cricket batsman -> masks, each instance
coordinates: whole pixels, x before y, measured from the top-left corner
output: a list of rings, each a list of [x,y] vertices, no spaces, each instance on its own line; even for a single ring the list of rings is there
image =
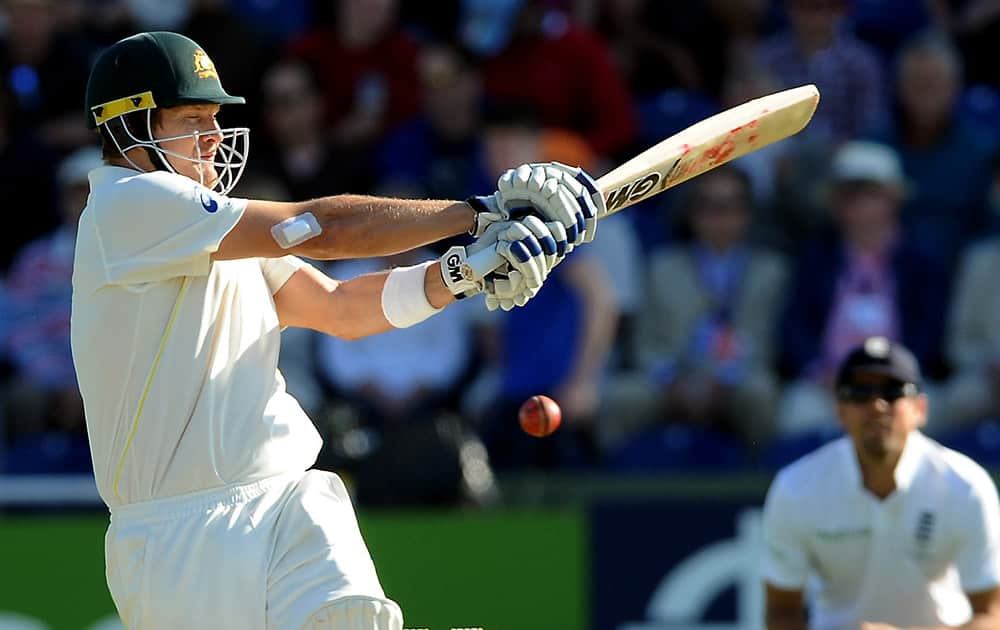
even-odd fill
[[[560,164],[523,165],[502,175],[493,194],[464,201],[405,200],[341,194],[299,203],[280,203],[229,197],[246,164],[249,129],[219,127],[219,107],[245,101],[226,92],[209,55],[193,41],[175,33],[149,32],[122,39],[98,56],[85,93],[87,122],[100,134],[105,165],[89,173],[90,197],[80,220],[73,275],[72,350],[84,403],[97,485],[112,514],[106,538],[107,582],[122,621],[130,630],[401,629],[402,611],[383,592],[343,483],[332,473],[311,469],[322,441],[310,420],[287,391],[277,367],[281,328],[296,325],[351,340],[418,323],[459,298],[484,292],[488,308],[514,309],[537,293],[550,271],[571,249],[591,239],[604,202],[589,174]],[[327,259],[391,255],[465,232],[476,238],[470,246],[451,248],[441,259],[344,280],[334,280],[298,258]],[[483,249],[493,249],[507,264],[482,278],[462,271],[465,258]]]

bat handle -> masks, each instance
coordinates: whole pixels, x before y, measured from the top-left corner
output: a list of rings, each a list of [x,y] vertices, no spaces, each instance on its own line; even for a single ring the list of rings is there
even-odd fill
[[[481,250],[469,256],[466,262],[463,266],[462,273],[467,279],[484,277],[491,272],[498,268],[505,262],[504,258],[497,253],[494,247],[490,247]]]

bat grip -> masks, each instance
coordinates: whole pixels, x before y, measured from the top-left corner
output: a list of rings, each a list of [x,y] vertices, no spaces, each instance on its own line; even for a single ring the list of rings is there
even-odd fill
[[[494,247],[488,247],[477,252],[468,257],[467,261],[463,266],[462,275],[468,279],[475,278],[481,278],[498,268],[505,262],[504,258],[497,253]]]

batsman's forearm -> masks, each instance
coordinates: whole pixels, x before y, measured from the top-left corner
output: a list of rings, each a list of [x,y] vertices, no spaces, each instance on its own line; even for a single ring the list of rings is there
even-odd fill
[[[422,200],[400,199],[354,195],[340,195],[304,202],[305,209],[314,215],[322,228],[322,234],[294,248],[294,253],[316,259],[328,259],[385,256],[406,251],[453,236],[468,232],[474,223],[475,212],[467,203],[449,200]]]

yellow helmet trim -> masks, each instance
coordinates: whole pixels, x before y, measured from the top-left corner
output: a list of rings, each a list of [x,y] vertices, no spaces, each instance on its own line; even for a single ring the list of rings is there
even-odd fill
[[[131,112],[152,109],[156,107],[151,90],[118,99],[92,107],[91,111],[98,126],[109,120]]]

